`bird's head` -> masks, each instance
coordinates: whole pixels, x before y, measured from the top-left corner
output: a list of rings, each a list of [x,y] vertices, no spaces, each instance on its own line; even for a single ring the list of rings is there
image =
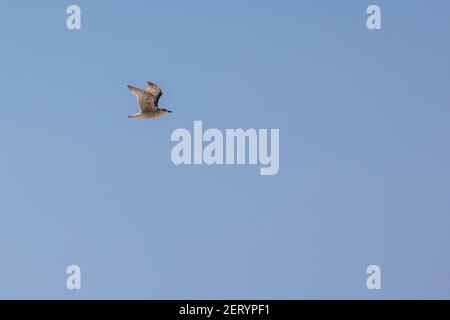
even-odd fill
[[[165,113],[172,113],[172,111],[164,108],[161,108],[161,110]]]

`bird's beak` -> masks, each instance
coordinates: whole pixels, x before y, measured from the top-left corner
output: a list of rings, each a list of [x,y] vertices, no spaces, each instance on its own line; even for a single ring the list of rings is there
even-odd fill
[[[172,113],[172,111],[171,110],[167,110],[168,113]]]

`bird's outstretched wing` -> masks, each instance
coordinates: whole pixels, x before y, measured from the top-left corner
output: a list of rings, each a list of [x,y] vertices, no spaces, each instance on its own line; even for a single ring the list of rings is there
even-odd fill
[[[157,98],[148,92],[138,88],[128,85],[129,90],[137,97],[137,99],[141,112],[149,112],[154,111],[157,107]]]
[[[155,100],[156,106],[162,94],[161,88],[157,85],[149,81],[147,83],[147,87],[146,91],[155,97]]]

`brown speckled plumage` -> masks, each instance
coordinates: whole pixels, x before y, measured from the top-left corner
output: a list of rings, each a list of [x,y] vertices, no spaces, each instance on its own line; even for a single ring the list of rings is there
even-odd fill
[[[140,112],[132,115],[127,116],[130,118],[141,118],[139,119],[155,118],[159,117],[166,113],[170,113],[173,112],[164,108],[159,108],[158,105],[159,100],[162,94],[160,87],[153,83],[148,81],[146,90],[141,89],[130,85],[128,87],[132,94],[136,96],[140,108]]]

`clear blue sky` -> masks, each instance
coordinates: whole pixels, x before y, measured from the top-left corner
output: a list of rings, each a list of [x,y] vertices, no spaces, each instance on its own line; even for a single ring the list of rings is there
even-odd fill
[[[0,298],[121,298],[130,299],[219,298],[290,299],[317,298],[450,298],[450,18],[449,0],[420,1],[317,1],[77,1],[0,1],[0,195]],[[170,159],[172,131],[177,128],[192,128],[194,120],[202,120],[205,128],[280,128],[280,170],[277,176],[260,176],[257,166],[174,166]],[[144,86],[147,79],[158,83],[165,91],[160,103],[175,112],[155,121],[130,120],[125,117],[138,109],[125,85]],[[367,5],[381,5],[383,31],[369,32],[365,25]],[[82,291],[67,291],[65,268],[73,263],[82,267]],[[82,8],[82,31],[66,30],[66,6],[75,3]],[[377,263],[382,269],[382,291],[366,290],[366,266]]]

